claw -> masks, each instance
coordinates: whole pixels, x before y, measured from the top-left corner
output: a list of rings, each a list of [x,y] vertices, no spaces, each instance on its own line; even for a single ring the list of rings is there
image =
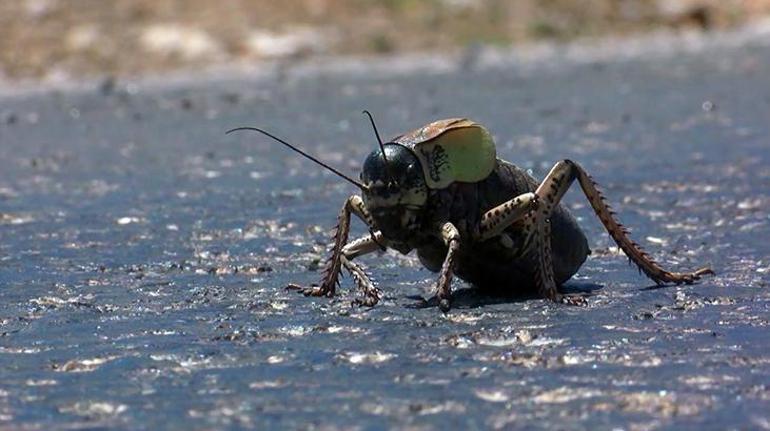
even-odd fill
[[[441,298],[439,302],[439,306],[440,310],[444,313],[448,313],[450,311],[451,307],[451,302],[450,298]]]
[[[378,303],[380,299],[378,295],[367,295],[362,298],[358,298],[352,301],[352,304],[361,307],[374,307]]]
[[[421,297],[420,299],[420,303],[417,308],[432,308],[438,306],[439,306],[440,301],[438,297],[437,296],[433,296],[427,299]]]
[[[335,293],[335,289],[330,288],[325,285],[320,286],[312,285],[311,287],[305,288],[300,291],[306,296],[323,297],[321,296],[333,297]]]
[[[699,277],[702,275],[716,275],[716,273],[709,267],[705,267],[697,270],[693,273],[694,276]]]
[[[693,284],[695,282],[700,280],[702,275],[715,275],[715,273],[712,269],[708,267],[704,267],[697,270],[691,273],[674,273],[675,280],[674,282],[678,285],[683,283],[689,285]]]
[[[709,267],[705,267],[697,270],[689,275],[692,280],[692,281],[696,281],[700,280],[701,276],[704,275],[715,275],[715,272]],[[693,282],[688,283],[689,284]]]
[[[417,308],[428,308],[437,307],[444,313],[448,313],[451,309],[452,301],[451,297],[447,298],[441,298],[438,296],[433,296],[426,300],[420,296],[420,303]]]

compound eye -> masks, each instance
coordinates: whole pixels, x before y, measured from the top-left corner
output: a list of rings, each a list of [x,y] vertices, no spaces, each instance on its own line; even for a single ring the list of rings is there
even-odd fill
[[[420,166],[416,164],[410,164],[407,168],[407,175],[409,176],[418,175],[422,175],[422,171]]]

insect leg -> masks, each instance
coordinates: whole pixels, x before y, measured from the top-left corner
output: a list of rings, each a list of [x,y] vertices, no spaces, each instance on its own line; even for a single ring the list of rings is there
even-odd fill
[[[525,216],[523,227],[524,236],[530,240],[535,248],[535,283],[538,293],[543,297],[555,302],[560,302],[575,305],[586,305],[585,297],[575,295],[565,295],[559,292],[554,279],[551,240],[551,223],[549,218],[545,211],[536,211]]]
[[[363,298],[354,300],[354,304],[369,307],[376,305],[380,299],[380,291],[375,284],[370,278],[361,265],[350,260],[345,255],[341,256],[342,264],[348,271],[356,284],[363,293]]]
[[[439,274],[436,287],[437,295],[439,302],[439,306],[442,311],[448,312],[451,307],[451,284],[455,263],[455,255],[460,245],[460,234],[456,227],[451,222],[446,222],[441,227],[441,236],[445,244],[448,248],[448,251]]]
[[[705,267],[689,273],[670,272],[664,269],[658,264],[636,243],[629,238],[627,229],[616,219],[615,214],[607,203],[603,195],[590,175],[578,164],[569,160],[564,160],[556,164],[546,178],[540,185],[536,192],[541,199],[545,212],[550,213],[576,178],[595,212],[612,238],[635,265],[651,279],[657,283],[691,284],[699,279],[702,275],[715,273],[709,268]]]
[[[337,223],[332,235],[331,254],[327,260],[323,273],[323,277],[319,286],[310,288],[304,291],[305,295],[310,296],[326,296],[331,297],[335,294],[336,288],[339,282],[339,275],[342,263],[343,248],[347,242],[350,225],[350,214],[354,213],[363,220],[370,226],[372,225],[370,216],[361,197],[354,195],[348,198],[339,213]]]
[[[520,220],[532,210],[538,207],[538,196],[533,193],[525,193],[514,198],[486,212],[482,217],[480,225],[480,240],[486,240],[501,234],[508,227],[512,224]]]
[[[380,300],[380,291],[369,277],[362,266],[352,261],[356,257],[376,251],[381,250],[382,246],[385,242],[380,231],[375,232],[373,231],[369,236],[365,236],[350,242],[343,248],[341,257],[343,266],[349,271],[353,279],[364,295],[364,299],[358,299],[354,302],[359,305],[368,306],[373,306]]]
[[[382,250],[382,246],[387,246],[387,243],[383,237],[381,232],[372,230],[371,235],[364,236],[350,242],[344,246],[342,252],[344,256],[351,260],[359,256],[373,252],[378,250]]]

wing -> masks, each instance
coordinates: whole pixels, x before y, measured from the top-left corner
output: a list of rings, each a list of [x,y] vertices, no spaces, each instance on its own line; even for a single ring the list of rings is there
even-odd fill
[[[395,138],[393,142],[404,146],[411,150],[418,158],[422,165],[428,186],[433,189],[442,189],[454,182],[478,182],[487,177],[495,167],[496,153],[494,141],[488,131],[482,126],[468,119],[455,118],[436,121],[416,130]]]

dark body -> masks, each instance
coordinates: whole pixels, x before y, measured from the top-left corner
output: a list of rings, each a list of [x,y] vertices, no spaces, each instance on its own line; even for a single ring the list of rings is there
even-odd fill
[[[308,296],[334,296],[342,267],[347,269],[365,296],[358,304],[372,306],[380,300],[380,292],[361,266],[351,260],[361,255],[388,248],[408,253],[415,249],[425,267],[439,273],[435,290],[439,308],[445,312],[451,309],[451,283],[454,274],[476,286],[499,294],[522,295],[534,293],[556,302],[578,305],[587,303],[582,295],[562,294],[557,288],[575,274],[590,253],[585,236],[575,220],[560,202],[571,185],[576,181],[607,231],[620,248],[639,269],[657,283],[690,284],[713,272],[708,266],[691,273],[670,272],[662,268],[628,236],[628,230],[618,221],[591,177],[578,163],[568,160],[558,161],[540,183],[514,165],[497,158],[493,137],[484,127],[468,119],[452,118],[433,122],[384,144],[378,139],[380,147],[365,159],[359,183],[261,129],[249,128],[271,137],[331,170],[359,188],[363,196],[351,195],[340,210],[332,238],[331,254],[327,261],[320,285],[301,290]],[[367,224],[370,234],[348,243],[352,214]]]
[[[424,222],[429,223],[441,220],[453,223],[460,232],[462,239],[454,272],[461,278],[479,288],[502,294],[523,294],[535,292],[534,247],[530,247],[520,224],[514,224],[505,229],[505,233],[512,241],[501,240],[500,236],[484,241],[478,241],[478,227],[482,215],[491,209],[521,194],[535,191],[538,185],[537,181],[519,167],[498,158],[494,171],[484,180],[474,183],[455,182],[445,189],[429,191],[429,213]],[[559,204],[554,210],[551,219],[551,237],[554,277],[557,284],[562,284],[575,274],[590,253],[586,237],[575,219],[563,205]],[[440,238],[425,236],[408,242],[416,249],[421,262],[431,271],[438,272],[447,253],[447,248]]]
[[[425,267],[439,273],[435,290],[439,308],[446,313],[451,307],[451,282],[454,274],[480,288],[497,293],[515,295],[534,293],[556,302],[578,305],[586,304],[583,296],[561,294],[557,288],[575,274],[590,253],[586,238],[576,221],[560,201],[576,180],[599,219],[618,246],[640,270],[657,283],[690,284],[713,272],[708,266],[689,273],[670,272],[661,267],[628,236],[628,230],[619,222],[592,178],[578,163],[568,160],[558,161],[540,183],[514,165],[497,158],[493,137],[484,127],[468,119],[452,118],[433,122],[384,144],[378,139],[381,149],[371,152],[364,162],[359,181],[354,180],[265,131],[255,128],[237,128],[257,131],[274,139],[331,170],[359,188],[363,194],[349,196],[339,213],[332,239],[331,254],[326,263],[320,285],[301,290],[308,296],[334,296],[342,267],[347,269],[365,296],[358,304],[372,306],[380,300],[380,292],[361,266],[351,260],[361,255],[388,248],[408,253],[415,249]],[[370,234],[348,243],[352,214],[367,224]]]

